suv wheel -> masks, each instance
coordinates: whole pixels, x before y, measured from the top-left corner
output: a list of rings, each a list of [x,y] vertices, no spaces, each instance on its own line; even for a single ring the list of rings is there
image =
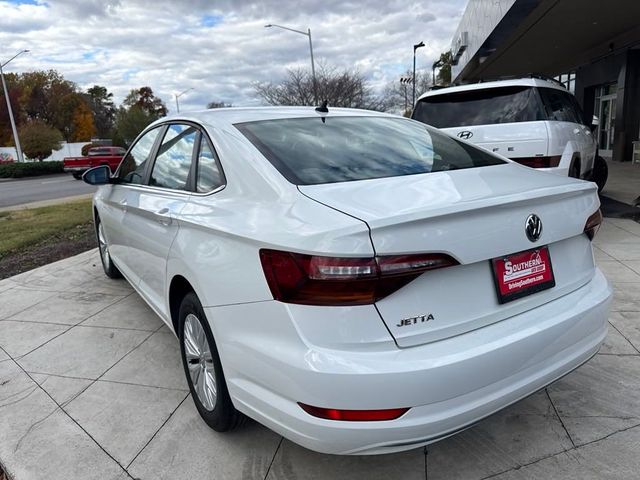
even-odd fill
[[[600,156],[596,156],[594,163],[594,168],[593,172],[592,181],[597,184],[599,193],[603,190],[605,185],[608,178],[608,166],[605,160]]]
[[[191,395],[197,409],[203,419],[208,426],[217,431],[222,432],[230,430],[240,425],[246,417],[234,408],[229,395],[216,345],[202,306],[197,296],[191,292],[184,297],[179,310],[179,334],[182,360]]]

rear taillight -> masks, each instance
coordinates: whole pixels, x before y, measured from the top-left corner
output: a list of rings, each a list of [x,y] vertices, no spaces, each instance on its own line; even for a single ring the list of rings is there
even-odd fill
[[[266,280],[275,299],[286,303],[339,306],[372,304],[396,291],[419,276],[426,271],[456,265],[457,261],[445,254],[424,254],[374,257],[364,258],[349,258],[314,256],[267,249],[261,249],[260,257]]]
[[[544,168],[557,167],[560,162],[561,156],[539,156],[537,157],[528,157],[512,158],[511,160],[531,168]]]
[[[587,220],[584,228],[584,232],[590,240],[593,240],[601,225],[603,220],[603,216],[599,208],[597,211],[590,216]]]
[[[314,417],[331,420],[346,421],[385,421],[397,419],[409,410],[409,408],[400,408],[377,410],[344,410],[316,407],[308,405],[302,403],[298,403],[303,410]]]

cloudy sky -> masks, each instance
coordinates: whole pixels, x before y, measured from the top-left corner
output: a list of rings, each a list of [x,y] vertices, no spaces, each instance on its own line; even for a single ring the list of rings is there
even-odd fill
[[[31,50],[7,65],[6,71],[18,72],[39,69],[55,69],[84,89],[95,84],[103,85],[113,92],[118,104],[130,89],[148,85],[163,99],[172,112],[175,108],[174,94],[189,88],[194,89],[180,97],[180,109],[204,108],[210,100],[222,101],[239,106],[260,104],[254,93],[254,82],[278,81],[285,76],[286,68],[309,65],[309,45],[305,36],[276,28],[263,28],[266,23],[278,24],[301,30],[311,29],[316,63],[322,61],[331,66],[357,69],[367,77],[375,88],[382,89],[387,82],[398,80],[401,74],[412,65],[412,45],[423,41],[428,45],[417,52],[417,69],[428,69],[441,52],[449,49],[452,37],[468,0],[423,0],[419,2],[392,0],[351,1],[347,0],[268,0],[251,2],[242,0],[0,0],[0,59],[4,62],[21,49]]]

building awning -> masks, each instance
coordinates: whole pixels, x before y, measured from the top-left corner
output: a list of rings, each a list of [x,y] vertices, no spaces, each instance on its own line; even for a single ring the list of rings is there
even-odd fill
[[[640,45],[640,0],[516,0],[488,37],[454,80],[464,82],[532,73],[539,73],[552,76],[571,71],[580,66],[594,62],[608,55]]]

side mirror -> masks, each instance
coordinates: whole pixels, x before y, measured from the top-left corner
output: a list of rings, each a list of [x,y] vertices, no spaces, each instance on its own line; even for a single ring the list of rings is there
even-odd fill
[[[112,183],[111,176],[111,171],[109,165],[103,165],[95,167],[88,170],[83,174],[82,178],[85,183],[92,185],[102,185]]]

